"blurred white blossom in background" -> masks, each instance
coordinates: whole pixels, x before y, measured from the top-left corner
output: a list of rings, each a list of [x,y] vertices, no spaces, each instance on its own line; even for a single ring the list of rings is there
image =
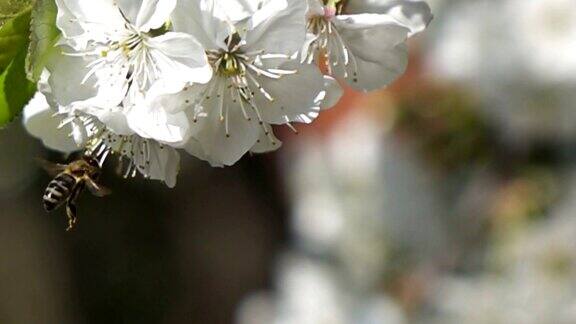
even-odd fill
[[[456,82],[474,91],[483,102],[482,112],[499,127],[509,140],[519,142],[525,139],[568,139],[576,135],[576,117],[574,106],[576,84],[574,78],[576,43],[576,3],[569,0],[494,1],[489,0],[459,2],[444,6],[442,16],[433,32],[433,41],[428,43],[431,53],[427,60],[428,71],[434,79]]]
[[[276,277],[276,289],[271,295],[273,323],[354,323],[357,315],[363,313],[360,308],[367,307],[376,292],[371,290],[384,271],[386,252],[386,237],[381,235],[384,223],[379,213],[380,203],[374,195],[379,193],[381,151],[379,145],[383,130],[362,113],[339,127],[326,142],[312,136],[302,144],[289,147],[291,163],[286,165],[286,174],[290,174],[291,194],[294,204],[292,227],[297,240],[293,250],[279,262]],[[250,313],[243,323],[255,323]]]
[[[568,324],[576,322],[576,243],[574,239],[576,232],[576,206],[575,202],[576,188],[574,178],[570,177],[572,185],[563,202],[552,210],[550,217],[528,224],[515,235],[509,233],[493,246],[488,267],[482,274],[469,274],[446,276],[436,282],[428,297],[436,313],[433,323],[523,323],[527,324],[554,323]],[[422,319],[421,323],[430,323],[430,319]]]

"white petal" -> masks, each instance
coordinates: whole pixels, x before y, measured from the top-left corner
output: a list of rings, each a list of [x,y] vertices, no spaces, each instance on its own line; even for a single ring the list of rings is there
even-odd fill
[[[209,157],[203,150],[201,145],[199,141],[192,137],[188,139],[188,141],[183,147],[188,154],[197,158],[205,161],[209,161]],[[224,167],[224,165],[215,161],[211,161],[210,164],[214,167]]]
[[[307,16],[309,17],[314,16],[323,16],[324,14],[324,7],[323,3],[319,0],[307,0],[308,8]]]
[[[93,97],[97,94],[93,78],[86,83],[82,83],[84,77],[88,72],[87,63],[84,58],[64,55],[57,55],[48,64],[48,68],[50,72],[50,76],[48,82],[50,88],[54,99],[60,106],[67,106],[74,102],[88,99]]]
[[[265,0],[259,10],[255,12],[248,23],[250,30],[247,34],[246,43],[246,47],[248,51],[258,51],[263,50],[267,53],[292,55],[300,50],[305,42],[306,32],[306,13],[308,6],[306,2],[302,0]]]
[[[69,136],[72,130],[69,126],[58,128],[63,118],[53,116],[55,112],[48,104],[44,95],[38,92],[24,109],[23,114],[23,123],[27,131],[32,135],[40,139],[46,147],[60,152],[67,153],[78,151],[80,149],[76,144],[74,140]]]
[[[52,91],[50,87],[49,82],[50,74],[51,74],[47,68],[44,68],[41,74],[40,79],[37,83],[37,87],[38,91],[42,93],[44,96],[46,100],[51,107],[58,107],[58,105],[52,95]]]
[[[313,34],[314,33],[307,32],[309,33],[306,33],[305,41],[303,45],[299,54],[301,63],[312,63],[313,60],[309,60],[311,51],[311,46],[318,40],[318,36]]]
[[[138,19],[138,16],[142,7],[142,3],[147,0],[115,0],[118,10],[122,13],[123,17],[127,20],[128,23],[135,25]]]
[[[91,99],[98,105],[102,107],[114,107],[119,105],[127,98],[129,89],[133,91],[139,87],[134,81],[130,87],[128,79],[130,68],[129,64],[109,64],[98,69],[93,76],[86,80],[87,84],[91,84],[96,83],[97,94]],[[119,52],[113,52],[108,55],[107,60],[114,60],[115,55],[116,56],[124,55]],[[84,76],[87,72],[86,70],[78,73]],[[90,57],[94,59],[99,59],[96,57]]]
[[[128,122],[126,114],[119,108],[111,109],[107,108],[103,109],[96,109],[92,106],[84,110],[83,111],[92,115],[96,117],[110,130],[116,134],[121,135],[130,135],[134,134],[134,130],[130,126]]]
[[[71,127],[71,137],[79,148],[84,148],[87,142],[92,134],[86,127],[82,120],[75,118],[70,121],[70,117],[77,115],[78,112],[75,110],[73,106],[58,106],[58,111],[59,117],[64,124],[64,118],[67,118],[69,122],[67,122],[65,127]]]
[[[216,1],[217,9],[215,14],[223,18],[234,23],[247,19],[251,16],[257,11],[260,4],[259,0],[220,0]]]
[[[154,84],[148,92],[148,96],[150,101],[150,105],[160,107],[169,113],[177,113],[189,109],[194,109],[195,104],[206,88],[206,86],[197,84],[193,86],[187,83],[179,83],[169,80],[161,79]]]
[[[111,35],[123,30],[124,21],[116,5],[114,0],[83,1],[73,0],[55,0],[58,7],[57,21],[57,25],[62,32],[65,38],[69,40],[68,44],[77,49],[85,49],[89,40],[98,41],[104,41]]]
[[[296,60],[289,60],[280,65],[277,69],[298,71],[296,73],[282,76],[280,79],[272,79],[264,76],[256,77],[263,88],[273,99],[272,101],[255,88],[256,104],[264,121],[273,124],[284,124],[288,122],[297,122],[310,123],[319,115],[320,109],[319,96],[322,92],[324,87],[324,79],[317,66],[312,64],[301,64]]]
[[[410,29],[410,36],[411,36],[424,30],[429,24],[433,18],[430,6],[425,1],[415,0],[357,0],[348,2],[346,9],[346,14],[360,14],[365,13],[384,14],[388,14],[395,18],[404,26]]]
[[[127,116],[129,127],[142,137],[152,139],[164,143],[172,145],[181,145],[188,140],[190,132],[190,127],[188,119],[185,113],[181,112],[177,114],[168,114],[165,110],[158,107],[152,107],[148,108],[142,107],[137,107],[141,109],[133,109]]]
[[[143,138],[137,135],[125,136],[120,136],[111,132],[95,119],[92,134],[93,136],[95,131],[108,149],[130,160],[139,173],[150,179],[163,181],[170,187],[175,187],[180,165],[180,157],[176,149],[159,143],[153,140]],[[132,167],[128,170],[121,170],[126,173],[126,176],[131,176]]]
[[[255,145],[249,150],[253,153],[265,153],[277,150],[282,146],[282,142],[275,137],[273,131],[270,131],[267,135],[265,131],[260,129],[260,135]]]
[[[205,53],[205,49],[189,34],[170,32],[149,40],[150,45],[154,48],[152,54],[156,61],[162,77],[166,79],[171,79],[178,82],[207,83],[212,77],[212,70],[209,64]]]
[[[234,102],[228,94],[221,98],[214,96],[203,103],[207,116],[199,118],[196,123],[191,124],[192,131],[192,135],[200,144],[205,156],[198,158],[203,158],[215,166],[222,165],[231,165],[235,163],[254,146],[259,136],[260,127],[256,119],[247,120],[243,115],[241,107],[238,102]],[[224,109],[221,115],[220,111],[221,107]],[[224,99],[222,106],[220,99]]]
[[[169,20],[171,14],[176,6],[176,0],[141,0],[141,5],[135,24],[141,32],[147,32],[150,30],[159,28]],[[138,3],[140,1],[131,0]]]
[[[171,188],[175,187],[180,167],[180,154],[173,148],[159,144],[157,142],[148,140],[145,146],[141,144],[144,140],[134,135],[133,140],[138,147],[145,147],[142,154],[136,154],[133,158],[134,163],[138,166],[138,170],[143,174],[153,180],[159,180],[165,182],[166,185]]]
[[[231,25],[214,14],[217,7],[215,3],[220,0],[195,0],[193,1],[178,1],[177,6],[172,15],[172,20],[175,31],[187,33],[193,36],[206,49],[211,49],[226,48],[225,40],[232,32]]]
[[[85,58],[74,55],[60,55],[55,56],[48,63],[48,69],[50,73],[48,80],[48,87],[50,90],[50,99],[55,101],[62,106],[66,106],[80,102],[84,102],[84,106],[94,105],[100,107],[115,107],[121,104],[125,98],[128,86],[128,82],[127,77],[129,69],[127,65],[122,66],[117,65],[107,65],[99,69],[90,77],[85,79],[90,70],[88,66],[91,62],[87,59],[99,59],[95,56],[89,56]],[[65,46],[64,52],[73,54],[78,53]],[[118,52],[113,55],[123,55]]]
[[[408,57],[406,41],[409,33],[409,29],[401,25],[391,17],[385,15],[369,14],[360,14],[362,15],[337,16],[334,23],[348,50],[350,64],[344,65],[344,52],[333,50],[339,45],[332,39],[333,46],[331,60],[336,77],[344,78],[354,89],[368,91],[378,89],[391,83],[405,72],[408,62]]]

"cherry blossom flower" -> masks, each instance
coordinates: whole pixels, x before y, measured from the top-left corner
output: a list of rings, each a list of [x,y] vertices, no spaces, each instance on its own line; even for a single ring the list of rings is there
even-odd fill
[[[125,177],[133,177],[139,173],[150,179],[163,181],[170,187],[174,187],[179,169],[180,156],[176,149],[152,139],[142,137],[134,133],[128,134],[119,134],[110,128],[96,116],[84,112],[77,107],[85,108],[85,102],[80,101],[72,102],[65,106],[59,105],[49,83],[51,74],[46,69],[38,85],[39,91],[23,111],[23,123],[28,132],[41,140],[46,147],[67,154],[81,151],[85,154],[95,157],[102,165],[107,158],[112,155],[118,156]]]
[[[382,13],[374,9],[381,7],[383,13],[389,5],[388,1],[350,1],[350,7],[354,11],[348,12],[348,1],[336,0],[308,0],[308,30],[311,34],[303,50],[303,60],[310,62],[321,59],[325,61],[329,74],[345,80],[349,85],[358,90],[371,91],[388,85],[404,73],[408,62],[408,55],[406,41],[408,37],[423,29],[431,18],[429,8],[420,15],[413,14],[403,22],[399,18],[400,14]]]
[[[192,121],[192,138],[186,147],[188,152],[208,161],[214,165],[232,165],[248,151],[263,152],[279,148],[280,142],[274,136],[271,125],[285,124],[291,126],[292,122],[309,123],[319,115],[322,101],[326,96],[324,88],[324,78],[316,66],[302,63],[292,57],[304,43],[306,32],[305,19],[306,3],[299,0],[264,0],[248,20],[234,24],[219,18],[216,0],[180,1],[172,17],[175,31],[190,33],[206,48],[209,62],[214,71],[214,77],[208,84],[186,87],[178,94],[162,98],[159,103],[171,113],[185,110]]]
[[[51,86],[59,104],[65,106],[71,102],[82,101],[87,102],[77,109],[96,116],[117,134],[126,135],[137,132],[143,136],[163,141],[172,142],[184,139],[165,138],[166,133],[153,127],[157,126],[163,127],[163,121],[170,118],[165,112],[146,105],[149,95],[148,90],[160,79],[177,83],[186,82],[206,82],[213,76],[204,50],[196,40],[188,34],[166,31],[165,25],[176,4],[175,0],[108,1],[80,1],[58,0],[58,25],[64,36],[61,42],[65,58],[56,59],[51,72]],[[157,121],[145,123],[148,119]]]
[[[63,152],[82,151],[103,163],[109,155],[116,154],[126,163],[125,176],[142,175],[174,185],[179,165],[179,148],[215,166],[232,165],[248,152],[261,153],[275,150],[282,145],[273,133],[273,125],[285,125],[296,131],[292,123],[311,123],[323,110],[335,105],[343,94],[336,78],[345,78],[355,89],[372,90],[387,85],[404,72],[407,60],[406,39],[425,28],[431,17],[428,6],[418,0],[404,7],[403,1],[363,0],[349,4],[344,0],[110,0],[90,1],[56,0],[57,11],[56,25],[62,34],[54,50],[46,59],[46,67],[38,87],[40,91],[24,112],[24,123],[29,132],[42,140],[47,147]],[[321,54],[326,60],[329,75],[323,75],[318,63]]]

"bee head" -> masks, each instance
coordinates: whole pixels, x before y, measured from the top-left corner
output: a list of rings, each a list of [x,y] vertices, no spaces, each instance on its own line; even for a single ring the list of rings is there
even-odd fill
[[[98,178],[100,176],[101,172],[101,167],[97,159],[94,158],[90,156],[84,156],[83,155],[82,160],[85,164],[86,165],[79,170],[84,173],[85,173],[89,176],[94,178]]]

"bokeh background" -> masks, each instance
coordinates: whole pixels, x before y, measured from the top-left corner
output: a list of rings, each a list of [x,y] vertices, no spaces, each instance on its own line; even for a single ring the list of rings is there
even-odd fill
[[[476,324],[576,324],[576,1],[568,0],[430,0],[436,18],[427,31],[411,40],[411,63],[408,73],[391,88],[366,95],[347,90],[344,100],[310,126],[300,126],[298,136],[287,129],[279,129],[285,146],[277,153],[247,157],[234,167],[218,170],[191,158],[184,158],[178,187],[173,190],[142,180],[126,181],[117,177],[111,163],[102,181],[115,192],[104,200],[85,194],[80,203],[80,224],[74,232],[65,233],[66,220],[63,211],[48,215],[42,210],[41,195],[50,178],[34,163],[35,156],[61,162],[65,157],[45,150],[16,123],[0,133],[0,300],[0,324],[134,323],[343,324],[465,323]]]

